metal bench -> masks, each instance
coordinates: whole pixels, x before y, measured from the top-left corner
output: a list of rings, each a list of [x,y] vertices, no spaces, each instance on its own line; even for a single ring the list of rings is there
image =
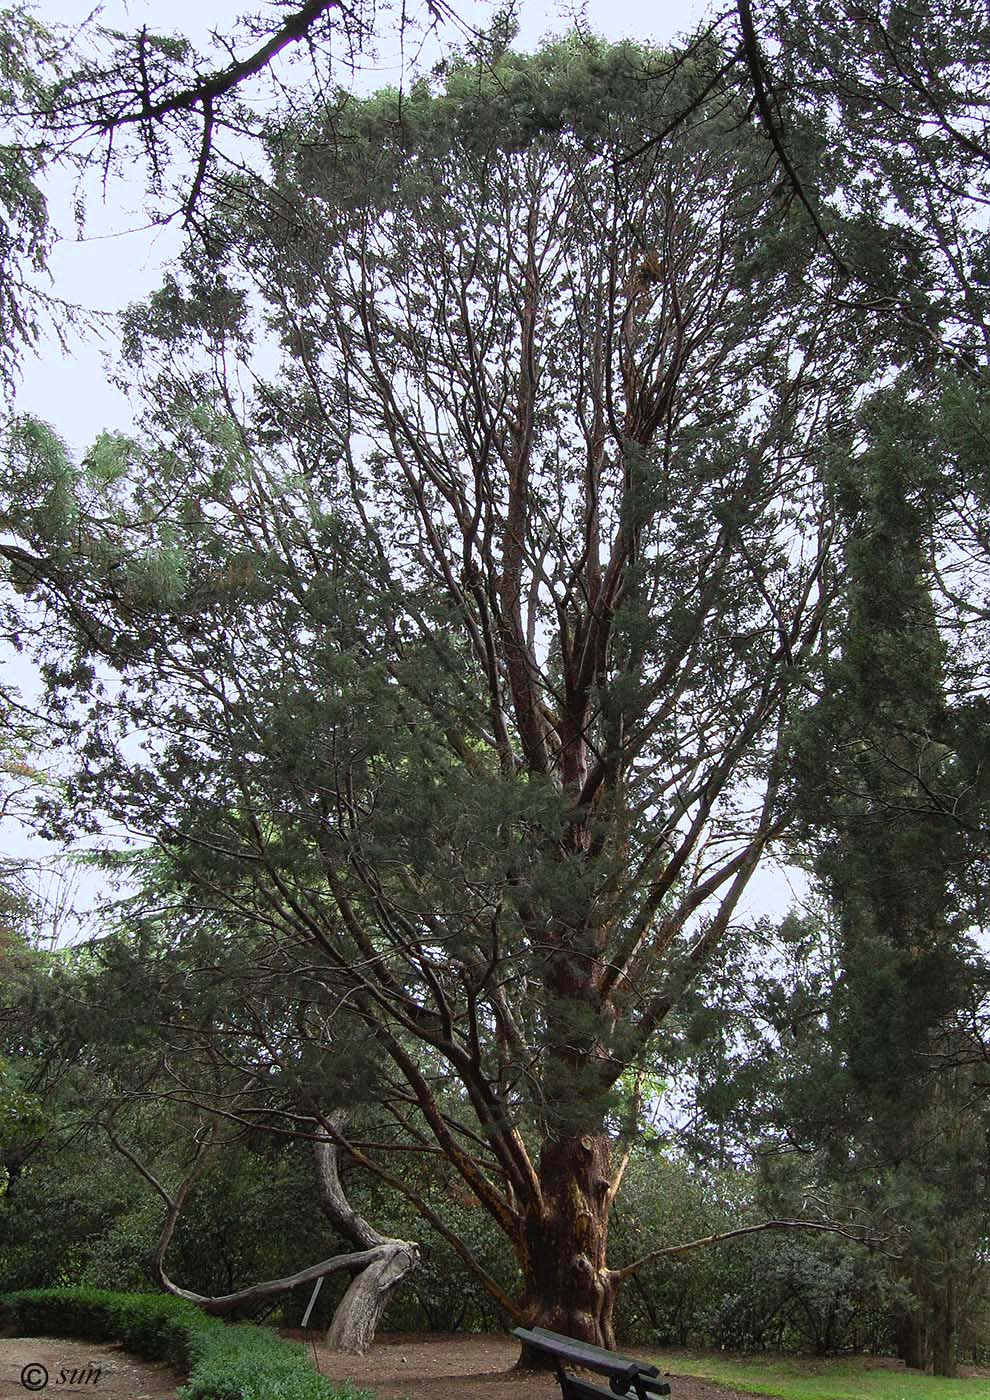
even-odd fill
[[[628,1396],[643,1400],[672,1394],[669,1383],[659,1379],[659,1368],[648,1363],[622,1357],[615,1353],[536,1326],[531,1329],[515,1328],[512,1334],[529,1347],[542,1353],[552,1359],[563,1400],[598,1400],[602,1397]],[[565,1364],[581,1367],[608,1377],[609,1390],[576,1376],[565,1369]]]

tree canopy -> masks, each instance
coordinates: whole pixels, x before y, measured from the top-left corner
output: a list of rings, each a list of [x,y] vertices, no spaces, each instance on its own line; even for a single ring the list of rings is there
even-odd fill
[[[358,1085],[387,1121],[444,1160],[506,1238],[524,1284],[515,1297],[463,1246],[461,1256],[508,1315],[610,1345],[618,1287],[674,1242],[615,1268],[608,1263],[608,1221],[635,1132],[642,1078],[671,1047],[720,957],[746,943],[741,901],[762,858],[785,849],[817,876],[837,912],[841,971],[829,1003],[835,1050],[876,1132],[918,1129],[917,1072],[972,989],[973,876],[986,859],[980,670],[985,667],[985,465],[971,429],[981,423],[986,325],[974,204],[981,196],[978,53],[961,80],[934,28],[872,19],[839,54],[832,8],[758,16],[741,0],[737,49],[711,29],[677,51],[571,35],[523,56],[500,39],[401,90],[292,106],[259,126],[266,162],[192,187],[198,233],[158,291],[124,316],[122,377],[141,405],[131,434],[103,434],[78,464],[50,425],[19,419],[8,432],[2,522],[19,637],[41,661],[50,719],[72,769],[38,804],[52,836],[116,826],[155,843],[161,855],[130,926],[145,991],[163,1024],[176,994],[192,1072],[187,1105],[247,1129],[299,1132],[346,1150],[432,1219],[421,1193],[345,1138],[333,1099]],[[168,72],[137,108],[136,124],[212,111],[208,77],[174,94]],[[172,956],[191,961],[192,999],[153,970]],[[834,1220],[779,1218],[774,1226],[845,1228]]]

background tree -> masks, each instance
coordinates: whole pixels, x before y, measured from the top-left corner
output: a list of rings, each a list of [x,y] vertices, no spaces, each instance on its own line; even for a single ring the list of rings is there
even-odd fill
[[[224,955],[219,931],[206,952],[202,923],[165,937],[160,904],[141,920],[130,907],[124,929],[73,949],[47,952],[13,971],[5,1012],[5,1043],[13,1064],[31,1070],[33,1095],[6,1093],[2,1143],[19,1176],[8,1229],[15,1240],[46,1198],[54,1204],[76,1175],[59,1164],[67,1154],[83,1175],[96,1175],[89,1204],[154,1232],[125,1270],[133,1281],[150,1281],[219,1315],[264,1307],[324,1276],[346,1272],[351,1282],[335,1309],[329,1340],[341,1350],[363,1352],[392,1293],[419,1260],[416,1244],[382,1235],[348,1202],[335,1146],[312,1122],[313,1103],[334,1095],[351,1103],[351,1113],[328,1109],[328,1120],[340,1131],[367,1092],[368,1064],[348,1075],[361,1053],[358,1043],[338,1050],[316,1075],[305,1036],[305,1020],[320,1015],[319,1003],[299,983],[285,949],[278,960],[279,988],[265,992],[265,948],[254,947],[250,988],[239,997],[232,994],[244,977],[245,947]],[[84,1212],[82,1233],[69,1228],[60,1273],[106,1269],[108,1255],[87,1249],[86,1239],[103,1233]],[[243,1272],[273,1261],[266,1226],[273,1213],[291,1212],[296,1222],[274,1259],[289,1266],[280,1277],[258,1280]],[[299,1187],[290,1148],[303,1157],[308,1184],[296,1206],[271,1200],[279,1176]],[[320,1215],[333,1227],[336,1249],[320,1262],[314,1258]],[[253,1220],[232,1221],[236,1190],[258,1213]],[[134,1184],[158,1202],[158,1212],[132,1208]],[[10,1259],[11,1272],[44,1270],[50,1261],[34,1259]],[[127,1228],[104,1241],[110,1255],[135,1239]],[[145,901],[166,891],[159,875],[142,893]],[[181,1283],[172,1281],[173,1260],[188,1273]],[[222,1181],[228,1193],[223,1208],[214,1209]],[[257,1164],[268,1137],[267,1166]]]
[[[990,152],[985,108],[990,72],[987,62],[987,15],[967,0],[939,0],[920,6],[898,3],[860,5],[838,0],[805,0],[794,6],[742,0],[713,26],[725,49],[719,80],[744,91],[767,142],[768,159],[779,169],[783,188],[811,222],[821,245],[846,274],[848,301],[876,319],[900,355],[949,364],[966,373],[987,361],[985,252],[978,213],[986,196]],[[841,202],[830,193],[830,181],[843,190]],[[808,135],[827,132],[826,145]]]
[[[811,814],[820,863],[844,929],[843,974],[831,1030],[848,1046],[848,1071],[872,1104],[859,1101],[881,1159],[894,1141],[919,1170],[913,1204],[903,1180],[902,1218],[913,1217],[934,1253],[920,1269],[918,1326],[904,1344],[914,1363],[926,1361],[926,1329],[939,1371],[953,1366],[953,1283],[948,1257],[971,1260],[973,1231],[980,1232],[980,1130],[968,1113],[974,1086],[933,1075],[947,1028],[971,999],[973,963],[960,953],[960,928],[986,925],[981,896],[986,815],[981,755],[985,750],[983,605],[986,552],[984,469],[987,328],[985,242],[981,227],[988,169],[986,16],[967,4],[754,6],[741,0],[726,31],[733,46],[723,78],[748,92],[785,187],[849,278],[845,294],[883,324],[895,360],[905,368],[897,392],[873,405],[864,431],[874,440],[880,411],[883,451],[866,455],[853,492],[861,525],[851,553],[851,616],[833,731],[835,767],[814,754],[807,775],[828,809]],[[936,1266],[943,1240],[920,1223],[927,1192],[952,1216],[949,1158],[964,1119],[971,1173],[956,1180],[966,1233]],[[807,133],[829,131],[829,175],[843,192],[841,209],[823,185],[820,147]],[[939,1164],[927,1149],[934,1132],[928,1111],[936,1113],[948,1157]],[[834,833],[829,854],[821,842],[825,829]]]
[[[938,629],[932,590],[932,518],[941,498],[940,457],[927,410],[912,408],[903,383],[871,404],[871,444],[839,487],[852,522],[846,619],[840,652],[815,732],[814,793],[809,821],[819,874],[829,890],[839,925],[842,975],[834,1003],[833,1032],[861,1118],[857,1134],[862,1150],[880,1164],[881,1173],[903,1197],[902,1222],[910,1237],[914,1288],[923,1298],[901,1345],[910,1364],[924,1366],[930,1358],[938,1374],[954,1374],[958,1306],[985,1216],[980,1185],[987,1146],[969,1108],[971,1088],[934,1073],[933,1050],[968,997],[971,955],[963,932],[973,908],[967,894],[982,842],[980,802],[957,755],[956,724],[948,699],[947,649]],[[947,1239],[951,1217],[960,1229]]]

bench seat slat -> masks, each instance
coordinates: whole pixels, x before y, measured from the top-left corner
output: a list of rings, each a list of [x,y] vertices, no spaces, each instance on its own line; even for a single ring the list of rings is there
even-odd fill
[[[628,1391],[619,1391],[599,1386],[582,1378],[566,1373],[562,1388],[568,1400],[616,1400],[617,1395],[624,1396],[624,1400],[636,1400],[636,1392],[633,1388]],[[643,1391],[650,1396],[668,1396],[672,1393],[669,1383],[640,1376],[639,1380],[643,1387]]]
[[[554,1343],[563,1343],[585,1355],[597,1357],[606,1362],[628,1362],[627,1358],[617,1357],[616,1353],[600,1347],[571,1338],[563,1334],[558,1334],[540,1327],[528,1329],[531,1333],[545,1338]],[[654,1376],[659,1374],[657,1367],[646,1362],[634,1361],[630,1363],[636,1366],[641,1372]]]
[[[617,1395],[629,1400],[650,1400],[654,1397],[671,1395],[670,1385],[660,1379],[657,1365],[621,1357],[607,1350],[536,1326],[532,1329],[516,1328],[513,1333],[519,1340],[553,1359],[562,1393],[562,1400],[613,1400]],[[610,1386],[608,1390],[563,1370],[564,1361],[610,1377]]]
[[[619,1357],[603,1348],[599,1348],[543,1329],[526,1329],[516,1328],[513,1334],[523,1342],[550,1355],[610,1377],[630,1378],[636,1374],[652,1377],[659,1375],[658,1367],[649,1364]]]
[[[610,1390],[574,1376],[566,1375],[566,1393],[569,1400],[600,1400],[602,1396],[607,1400],[615,1400],[615,1394]]]
[[[643,1395],[648,1396],[666,1396],[671,1394],[671,1387],[669,1383],[664,1381],[639,1374],[630,1382],[630,1389],[626,1391],[627,1400],[631,1396]]]

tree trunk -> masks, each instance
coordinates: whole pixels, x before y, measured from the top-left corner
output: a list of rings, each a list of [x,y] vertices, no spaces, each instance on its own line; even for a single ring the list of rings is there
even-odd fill
[[[610,1144],[604,1134],[563,1134],[544,1143],[540,1158],[539,1177],[543,1200],[526,1217],[524,1259],[526,1282],[525,1306],[529,1324],[547,1328],[602,1347],[614,1348],[613,1313],[616,1289],[606,1265],[610,1171]],[[520,1366],[547,1365],[523,1350]]]
[[[916,1302],[913,1306],[902,1304],[898,1306],[895,1323],[897,1354],[909,1369],[925,1370],[927,1366],[927,1349],[924,1322],[920,1305]]]
[[[363,1355],[372,1343],[381,1317],[394,1290],[419,1264],[419,1253],[414,1245],[395,1241],[388,1253],[365,1268],[354,1278],[337,1308],[327,1334],[327,1344],[330,1348],[355,1355]]]
[[[344,1193],[339,1175],[338,1144],[334,1135],[313,1143],[321,1207],[336,1229],[360,1249],[376,1249],[379,1255],[354,1278],[337,1309],[327,1334],[328,1347],[360,1356],[371,1346],[379,1320],[394,1290],[420,1263],[420,1252],[417,1243],[384,1236],[351,1206]],[[347,1120],[347,1111],[338,1110],[321,1120],[331,1134],[342,1136]]]
[[[950,1274],[941,1283],[937,1290],[931,1325],[931,1350],[932,1370],[934,1375],[954,1378],[957,1374],[957,1323],[954,1280]]]

